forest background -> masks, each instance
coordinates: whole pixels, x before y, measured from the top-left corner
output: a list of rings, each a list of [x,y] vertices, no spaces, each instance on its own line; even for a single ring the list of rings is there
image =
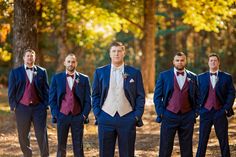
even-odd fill
[[[181,0],[74,0],[0,0],[0,84],[7,86],[7,79],[10,69],[22,64],[22,54],[24,49],[29,48],[35,49],[37,53],[37,63],[48,70],[49,78],[56,72],[64,70],[63,63],[65,55],[72,52],[77,55],[79,64],[77,70],[88,75],[92,81],[95,68],[109,63],[108,46],[112,41],[117,40],[125,43],[127,51],[126,64],[134,65],[142,70],[142,72],[146,93],[153,92],[156,78],[160,72],[171,67],[173,55],[178,51],[184,51],[188,56],[188,68],[198,74],[208,70],[207,59],[207,55],[212,52],[219,54],[221,58],[221,70],[231,73],[236,81],[236,20],[235,16],[236,12],[236,0],[190,0],[192,1]]]

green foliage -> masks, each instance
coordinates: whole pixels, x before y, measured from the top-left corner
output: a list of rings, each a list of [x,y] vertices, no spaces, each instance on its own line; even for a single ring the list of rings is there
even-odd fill
[[[190,56],[189,61],[188,68],[198,73],[207,70],[207,54],[211,52],[216,52],[220,54],[222,58],[222,69],[227,71],[236,75],[235,53],[236,41],[235,31],[236,26],[233,18],[235,14],[235,0],[217,0],[213,1],[205,0],[193,0],[189,1],[181,0],[167,0],[169,1],[157,0],[156,16],[157,26],[156,39],[157,73],[172,66],[172,62],[173,53],[177,51],[184,51]],[[126,63],[140,67],[142,53],[140,49],[143,35],[144,6],[144,0],[69,0],[68,4],[65,30],[67,33],[67,44],[70,52],[74,52],[78,55],[79,61],[78,70],[88,74],[91,78],[95,67],[109,63],[108,46],[113,40],[118,40],[124,42],[127,47]],[[48,70],[50,76],[54,73],[56,61],[57,61],[59,45],[58,39],[63,31],[61,20],[61,0],[37,0],[38,21],[39,45],[39,50],[42,55],[44,65]],[[11,64],[9,57],[12,51],[12,42],[13,0],[0,0],[0,57],[1,65],[0,72],[7,76],[6,68],[9,71]],[[8,57],[4,57],[6,62],[3,62],[3,55]],[[207,33],[212,31],[220,33]]]
[[[176,26],[176,27],[172,29],[173,28],[163,30],[159,30],[156,34],[156,37],[164,36],[172,34],[176,34],[176,33],[184,31],[190,29],[190,27],[185,25],[179,25],[181,26]]]

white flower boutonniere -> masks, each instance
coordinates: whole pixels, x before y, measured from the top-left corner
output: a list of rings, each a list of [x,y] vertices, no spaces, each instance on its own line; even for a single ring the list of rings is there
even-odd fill
[[[79,77],[77,77],[76,79],[75,77],[75,82],[78,84],[80,80],[79,81]]]
[[[33,76],[36,76],[37,75],[37,71],[34,71],[33,74]]]
[[[187,77],[187,81],[190,82],[191,80],[191,78]]]
[[[128,79],[126,78],[130,75],[126,73],[122,73],[123,80],[124,79]]]

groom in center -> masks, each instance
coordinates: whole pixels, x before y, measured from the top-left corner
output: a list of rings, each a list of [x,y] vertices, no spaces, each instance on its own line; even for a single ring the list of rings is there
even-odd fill
[[[141,127],[143,124],[141,118],[144,112],[145,96],[141,72],[133,67],[124,64],[125,50],[125,46],[120,42],[115,42],[111,44],[109,53],[111,60],[111,64],[101,67],[96,69],[94,76],[92,99],[93,111],[97,121],[98,126],[99,142],[99,151],[100,157],[114,157],[114,153],[116,141],[118,138],[119,156],[122,157],[134,157],[135,146],[136,130],[136,126]]]

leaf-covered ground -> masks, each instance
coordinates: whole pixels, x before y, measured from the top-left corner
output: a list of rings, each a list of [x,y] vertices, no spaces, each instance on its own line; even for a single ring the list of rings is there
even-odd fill
[[[152,104],[152,96],[150,95],[147,99],[147,103],[145,108],[145,112],[143,117],[145,125],[141,128],[137,128],[136,147],[135,153],[137,157],[156,157],[158,153],[159,146],[160,128],[160,124],[155,123],[155,114],[154,107]],[[9,109],[7,99],[7,89],[1,89],[0,92],[0,157],[18,157],[22,155],[18,142],[17,133],[16,128],[15,117],[9,113]],[[84,139],[84,148],[86,157],[97,157],[98,155],[97,127],[94,124],[94,120],[92,112],[90,115],[90,124],[85,126]],[[56,134],[56,126],[52,125],[50,121],[50,114],[48,111],[48,132],[50,152],[50,156],[56,156],[57,141]],[[236,116],[229,119],[229,139],[231,152],[231,156],[236,156]],[[214,128],[212,128],[212,132],[208,144],[207,153],[206,157],[220,157],[220,150],[218,142],[215,135]],[[39,153],[38,148],[34,134],[33,127],[32,125],[31,136],[31,144],[33,151],[33,156],[38,157]],[[195,126],[193,147],[194,155],[195,156],[196,151],[198,143],[198,131],[199,123],[198,120]],[[179,149],[177,136],[176,136],[174,149],[172,155],[174,157],[180,156],[180,151]],[[73,157],[71,137],[70,135],[68,139],[67,156],[69,157]],[[116,156],[118,156],[118,152],[116,148]]]

